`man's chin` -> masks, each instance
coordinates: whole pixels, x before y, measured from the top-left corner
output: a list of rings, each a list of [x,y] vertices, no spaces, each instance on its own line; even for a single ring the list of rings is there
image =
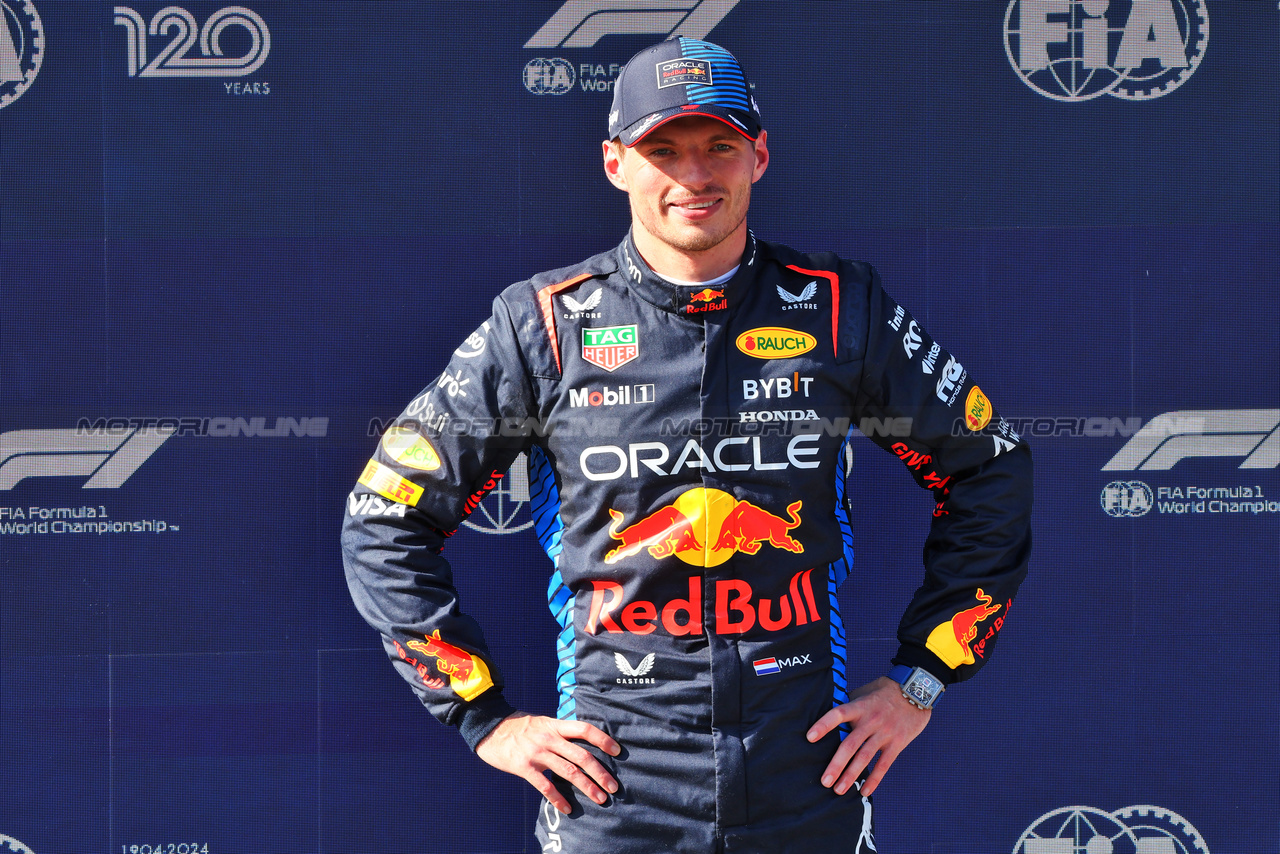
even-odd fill
[[[681,251],[690,253],[705,252],[718,246],[732,234],[732,230],[726,232],[719,229],[713,231],[700,229],[683,228],[678,230],[672,230],[661,236],[663,241],[672,247]]]

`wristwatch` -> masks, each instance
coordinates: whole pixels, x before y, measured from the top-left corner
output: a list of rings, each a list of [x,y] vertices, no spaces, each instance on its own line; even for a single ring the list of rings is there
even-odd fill
[[[898,664],[892,667],[888,673],[889,677],[900,684],[903,697],[913,705],[925,710],[931,709],[944,692],[945,687],[941,681],[922,668]]]

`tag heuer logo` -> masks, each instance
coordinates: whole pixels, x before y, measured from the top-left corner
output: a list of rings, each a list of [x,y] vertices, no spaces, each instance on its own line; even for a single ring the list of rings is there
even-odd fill
[[[582,356],[588,362],[611,372],[638,357],[638,340],[637,325],[582,329]]]

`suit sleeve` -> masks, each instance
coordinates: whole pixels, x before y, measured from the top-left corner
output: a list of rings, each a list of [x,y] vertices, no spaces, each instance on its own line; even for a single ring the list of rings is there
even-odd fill
[[[933,339],[910,314],[883,291],[878,273],[870,266],[849,264],[844,271],[850,291],[849,307],[862,310],[846,312],[852,337],[861,332],[862,367],[855,399],[856,417],[871,441],[898,457],[919,485],[931,492],[936,505],[923,552],[924,582],[914,594],[899,625],[895,663],[922,667],[949,685],[976,674],[990,656],[1027,569],[1031,543],[1032,465],[1029,448],[994,408],[987,395],[956,356]]]
[[[494,301],[494,314],[456,350],[446,370],[414,399],[385,433],[348,498],[341,539],[347,583],[358,611],[381,635],[391,662],[424,704],[442,722],[457,727],[472,748],[513,710],[502,694],[503,680],[491,659],[478,623],[461,612],[449,562],[440,554],[445,541],[528,445],[528,423],[535,410],[534,397],[510,317],[501,298]]]

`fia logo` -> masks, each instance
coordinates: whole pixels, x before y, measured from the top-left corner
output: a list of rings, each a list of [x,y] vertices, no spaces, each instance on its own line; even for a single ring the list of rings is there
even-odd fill
[[[680,36],[703,40],[737,4],[738,0],[668,0],[660,4],[647,0],[569,0],[525,43],[524,48],[591,48],[604,36],[615,34],[652,34],[666,38]]]
[[[0,0],[0,108],[7,106],[23,94],[35,79],[42,65],[44,50],[44,38],[41,20],[31,0]]]
[[[14,838],[6,835],[0,834],[0,845],[3,845],[0,851],[15,854],[35,854],[35,852],[21,842]],[[0,6],[4,6],[1,1]]]
[[[1038,818],[1024,832],[1013,848],[1012,854],[1055,854],[1059,852],[1110,852],[1114,854],[1143,854],[1161,852],[1193,852],[1210,854],[1206,841],[1195,827],[1183,816],[1162,807],[1146,804],[1129,806],[1110,812],[1087,806],[1070,806],[1051,811]]]
[[[256,13],[242,6],[229,6],[214,12],[200,27],[191,12],[176,6],[167,6],[155,14],[148,25],[136,10],[117,5],[114,9],[114,24],[125,28],[127,41],[128,77],[243,77],[257,71],[267,59],[271,45],[271,36],[265,21]],[[230,27],[241,28],[248,33],[249,44],[242,56],[225,56],[222,42],[223,33]],[[148,35],[171,39],[148,61]],[[198,42],[202,56],[187,56]]]
[[[1142,516],[1150,511],[1154,503],[1154,498],[1151,488],[1142,481],[1117,481],[1108,484],[1103,488],[1100,498],[1101,507],[1106,514],[1114,518],[1130,518]]]
[[[538,95],[562,95],[571,92],[576,82],[576,73],[571,63],[561,58],[536,58],[529,61],[524,68],[523,78],[525,87],[530,93]]]
[[[1006,54],[1013,68],[1030,88],[1053,100],[1079,102],[1108,94],[1124,100],[1143,100],[1164,96],[1185,82],[1198,67],[1207,44],[1209,25],[1205,0],[1010,0],[1004,23]]]

